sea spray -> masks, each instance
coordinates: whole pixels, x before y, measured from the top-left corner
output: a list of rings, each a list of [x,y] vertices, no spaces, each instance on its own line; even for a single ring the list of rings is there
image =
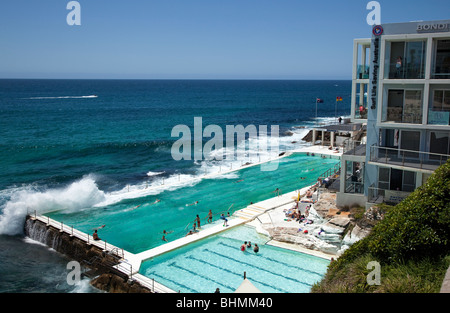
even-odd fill
[[[89,208],[105,200],[105,193],[98,188],[93,175],[88,175],[79,180],[62,189],[51,189],[43,191],[29,190],[20,189],[12,194],[9,201],[4,205],[0,219],[0,234],[11,235],[21,234],[23,231],[23,226],[27,213],[33,213],[42,214],[58,210],[63,210],[67,212],[73,212]]]
[[[236,154],[244,157],[238,159],[228,155],[225,147],[210,151],[201,162],[197,161],[194,163],[200,165],[198,172],[199,175],[226,172],[226,171],[238,169],[243,166],[257,163],[266,162],[278,158],[280,153],[284,152],[293,151],[302,148],[308,144],[302,140],[309,131],[309,129],[292,127],[289,131],[290,135],[286,136],[282,136],[274,138],[270,137],[250,137],[237,143],[235,148],[236,150]],[[260,149],[265,144],[268,146],[278,146],[278,149]],[[266,144],[262,142],[267,141]]]

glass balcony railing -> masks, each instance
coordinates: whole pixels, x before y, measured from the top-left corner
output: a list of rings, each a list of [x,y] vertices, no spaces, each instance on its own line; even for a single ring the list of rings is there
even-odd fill
[[[370,67],[366,65],[358,65],[357,74],[357,79],[369,79],[369,77]]]
[[[404,123],[421,124],[422,122],[422,114],[421,110],[416,110],[414,111],[410,109],[409,112],[401,107],[388,107],[386,111],[386,114],[383,114],[382,121],[382,122],[399,123]]]
[[[394,79],[424,79],[425,74],[424,67],[423,65],[419,66],[414,66],[410,65],[398,67],[396,63],[390,63],[389,66],[389,71],[385,72],[388,74],[385,78]]]
[[[418,151],[377,146],[377,145],[370,146],[370,157],[369,162],[388,165],[391,166],[398,166],[429,171],[433,171],[446,162],[450,157],[450,155]]]
[[[373,185],[369,187],[368,188],[368,202],[373,203],[378,203],[376,204],[383,203],[392,204],[394,205],[399,203],[404,199],[411,193],[409,192],[395,190],[391,190],[373,187],[375,186]]]
[[[345,193],[350,193],[363,194],[364,192],[364,183],[362,182],[355,182],[350,180],[346,180],[345,185]]]

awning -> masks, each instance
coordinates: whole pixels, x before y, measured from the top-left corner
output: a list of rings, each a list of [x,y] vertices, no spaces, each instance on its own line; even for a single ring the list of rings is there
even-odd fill
[[[249,280],[245,278],[241,285],[235,290],[235,293],[261,293],[261,291],[254,286]]]

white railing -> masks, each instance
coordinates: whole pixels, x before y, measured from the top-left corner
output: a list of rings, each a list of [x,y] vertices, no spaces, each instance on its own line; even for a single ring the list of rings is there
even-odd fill
[[[110,244],[105,240],[96,240],[90,235],[80,231],[76,229],[72,226],[67,225],[62,222],[56,221],[46,216],[37,215],[35,210],[34,213],[29,215],[36,220],[38,220],[44,223],[48,226],[51,226],[57,229],[62,233],[63,232],[68,234],[73,237],[75,237],[101,249],[110,254],[120,258],[124,258],[124,251],[123,249]]]
[[[370,157],[369,162],[386,164],[425,170],[432,171],[436,170],[439,166],[445,163],[450,157],[450,155],[444,154],[440,154],[428,152],[394,148],[384,147],[380,147],[376,145],[372,145],[370,148]]]

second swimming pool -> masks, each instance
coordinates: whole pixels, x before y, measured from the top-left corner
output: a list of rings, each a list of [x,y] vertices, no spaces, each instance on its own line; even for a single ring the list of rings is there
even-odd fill
[[[313,256],[272,246],[265,244],[268,238],[255,232],[253,228],[246,226],[240,226],[214,236],[172,251],[144,262],[141,267],[140,273],[176,291],[184,293],[213,293],[218,287],[222,293],[233,292],[239,287],[243,280],[244,271],[253,285],[265,293],[305,293],[309,292],[313,284],[321,280],[327,269],[329,262],[328,260]],[[246,241],[251,241],[252,247],[256,243],[260,248],[257,254],[251,248],[243,252],[239,248]]]

